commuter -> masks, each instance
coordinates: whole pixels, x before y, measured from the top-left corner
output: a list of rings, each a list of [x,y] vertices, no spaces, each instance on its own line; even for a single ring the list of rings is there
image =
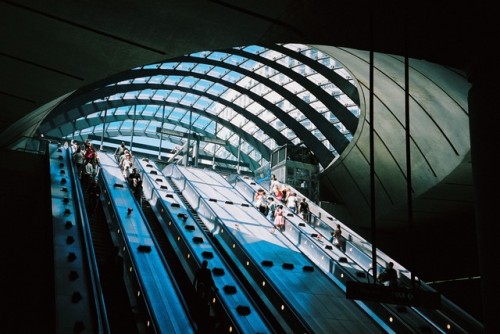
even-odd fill
[[[388,262],[385,269],[379,274],[377,279],[379,283],[386,285],[390,287],[396,287],[398,286],[397,279],[398,279],[396,270],[392,267],[394,266],[393,262]]]
[[[274,223],[275,227],[281,230],[284,228],[285,224],[284,210],[283,205],[279,204],[280,205],[277,205],[274,216]]]
[[[84,164],[84,158],[83,153],[80,146],[78,144],[76,151],[72,153],[72,158],[76,166],[78,178],[81,180]]]
[[[289,192],[286,200],[286,204],[287,208],[295,214],[297,213],[298,209],[298,201],[295,193],[293,192]]]
[[[339,224],[337,224],[334,233],[334,245],[344,252],[346,251],[346,242],[343,236],[342,235],[341,225]]]
[[[305,222],[309,223],[309,205],[304,196],[300,202],[298,207],[298,211],[302,218]]]
[[[203,260],[200,268],[196,269],[194,275],[194,279],[193,284],[195,288],[197,295],[201,302],[202,311],[204,316],[208,316],[209,312],[210,303],[210,299],[213,291],[217,292],[218,290],[215,286],[213,279],[211,270],[208,267],[208,260]]]
[[[275,202],[273,197],[269,197],[268,200],[268,204],[269,212],[267,218],[271,221],[275,220],[274,219],[274,216],[276,208],[276,202]]]
[[[282,194],[282,200],[285,204],[287,199],[290,193],[290,191],[289,187],[285,184],[286,185],[281,185],[280,190]]]
[[[136,168],[134,168],[136,167],[132,168],[132,171],[128,177],[128,181],[131,188],[133,194],[136,199],[136,200],[140,200],[142,195],[142,179]]]
[[[125,149],[123,153],[119,158],[118,163],[119,166],[121,167],[123,161],[128,154],[130,154],[130,151],[127,149]]]
[[[114,155],[117,162],[121,161],[120,160],[120,157],[124,154],[126,149],[127,149],[125,143],[123,142],[122,141],[121,145],[116,148]]]
[[[83,144],[83,151],[85,151],[89,148],[90,144],[89,140],[87,139],[86,139]]]
[[[213,280],[212,273],[210,269],[208,269],[208,260],[203,260],[200,268],[196,269],[194,276],[193,286],[194,285],[197,293],[201,295],[206,294],[211,290],[218,291]]]
[[[96,151],[94,148],[92,143],[86,142],[86,148],[84,154],[85,161],[86,160],[90,160],[93,166],[95,166],[97,162]]]
[[[132,161],[132,157],[130,153],[125,153],[120,165],[122,172],[123,175],[126,180],[128,180],[128,177],[130,174],[133,163]]]
[[[90,188],[91,182],[94,178],[94,168],[91,162],[91,160],[86,160],[84,170],[83,170],[81,183],[82,189],[85,193]]]
[[[272,174],[271,176],[270,191],[271,191],[275,192],[277,188],[278,189],[281,188],[281,184],[280,183],[276,178],[275,174]]]
[[[263,189],[259,189],[256,194],[255,197],[255,207],[265,216],[267,216],[269,208],[268,207],[266,198],[266,194],[264,190]]]
[[[275,187],[274,190],[274,195],[276,199],[277,200],[281,202],[283,201],[283,194],[281,190],[281,187]]]
[[[79,145],[78,144],[75,140],[71,140],[71,148],[73,153],[76,152],[77,149]]]

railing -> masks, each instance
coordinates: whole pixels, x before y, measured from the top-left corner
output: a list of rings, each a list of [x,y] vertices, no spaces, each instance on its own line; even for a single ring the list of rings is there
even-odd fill
[[[262,333],[268,333],[272,332],[261,310],[255,307],[254,302],[246,291],[244,286],[222,256],[212,240],[196,222],[195,218],[192,214],[188,203],[184,203],[181,197],[175,192],[176,187],[151,162],[142,160],[135,165],[143,173],[143,188],[147,195],[146,199],[151,203],[155,214],[161,222],[162,227],[170,242],[174,251],[186,270],[193,276],[196,269],[203,260],[208,260],[212,269],[214,281],[220,292],[215,294],[217,298],[212,301],[214,308],[222,310],[216,314],[221,323],[221,327],[234,332],[247,333],[257,332]]]
[[[148,332],[161,333],[195,333],[194,324],[189,314],[188,309],[181,292],[173,277],[172,273],[148,224],[142,210],[139,206],[113,157],[101,151],[100,158],[100,171],[98,180],[107,203],[104,207],[107,217],[112,224],[115,231],[115,239],[124,255],[124,259],[128,267],[127,275],[135,286],[135,298],[145,312],[143,325]]]
[[[346,239],[346,256],[358,265],[361,270],[366,274],[366,279],[373,278],[371,251],[371,244],[358,235],[347,226],[342,223],[312,201],[308,201],[310,212],[310,225],[317,231],[317,235],[326,240],[332,231],[335,229],[335,225],[340,224]],[[441,295],[441,310],[435,310],[427,309],[416,307],[411,307],[415,312],[419,314],[431,324],[434,328],[441,328],[447,332],[467,333],[483,331],[483,325],[445,297]],[[412,287],[411,277],[409,271],[394,260],[381,251],[377,250],[377,272],[381,272],[387,262],[394,262],[394,268],[399,272],[398,279],[399,285],[407,288]],[[261,186],[248,177],[242,177],[238,175],[233,175],[228,177],[228,181],[243,195],[252,203],[256,192]],[[417,286],[421,291],[439,293],[421,280],[416,278]],[[291,191],[295,192],[300,197],[305,197],[292,187],[290,187]],[[324,268],[322,264],[323,260],[318,260],[320,265]],[[274,197],[272,194],[267,197]],[[296,236],[296,239],[301,238]]]
[[[48,148],[51,153],[50,162],[54,243],[54,263],[56,274],[56,324],[57,332],[65,332],[70,329],[66,327],[71,325],[71,319],[75,318],[72,330],[86,329],[96,333],[110,333],[102,293],[98,284],[99,278],[86,214],[82,208],[81,188],[75,180],[70,153],[67,149],[56,144],[51,144]],[[69,282],[65,286],[60,274],[67,270],[69,274]],[[64,302],[66,298],[70,299],[73,303]],[[73,295],[66,296],[72,288]]]
[[[84,240],[84,249],[87,255],[86,258],[88,263],[89,271],[90,285],[92,289],[96,310],[97,333],[110,333],[109,323],[103,292],[101,288],[100,281],[101,281],[92,240],[92,235],[87,214],[83,192],[78,180],[78,174],[72,161],[71,156],[71,148],[64,148],[66,152],[66,158],[70,172],[72,185],[76,193],[75,207],[76,207],[78,211],[79,224],[81,227]]]

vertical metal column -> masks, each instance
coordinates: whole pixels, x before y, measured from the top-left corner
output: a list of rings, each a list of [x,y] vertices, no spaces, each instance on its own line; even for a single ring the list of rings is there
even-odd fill
[[[198,167],[198,159],[199,151],[200,141],[198,137],[197,136],[193,150],[193,160],[194,158],[193,165],[196,167]]]
[[[161,160],[161,156],[162,144],[163,135],[161,131],[160,132],[160,141],[158,155],[158,160]],[[161,128],[162,130],[164,126],[165,114],[165,104],[161,107],[163,108],[162,113],[162,117]]]
[[[107,107],[104,111],[104,117],[101,122],[102,122],[102,127],[103,125],[101,139],[100,148],[101,152],[103,150],[104,134],[106,130],[106,126],[107,110],[108,110]],[[102,111],[101,114],[102,116]]]
[[[189,152],[191,143],[190,143],[192,128],[192,108],[190,108],[189,113],[189,129],[187,139],[187,143],[184,157],[183,158],[183,162],[184,166],[188,166],[189,160]]]
[[[213,160],[212,169],[215,170],[215,161],[216,149],[216,145],[218,145],[214,143],[213,146],[214,144],[213,151]],[[217,136],[218,124],[216,121],[215,127],[215,131],[214,134],[216,138]]]
[[[412,181],[411,158],[411,143],[410,120],[409,90],[409,62],[407,49],[408,47],[408,34],[407,27],[405,27],[405,59],[404,63],[405,67],[405,129],[406,151],[406,170],[407,192],[407,198],[408,236],[409,236],[408,240],[410,243],[410,248],[409,252],[410,256],[410,262],[413,266],[414,260],[415,244],[412,240],[416,239],[412,237],[414,228],[413,219],[413,198]],[[410,271],[412,288],[415,288],[415,275],[413,271]]]
[[[369,88],[370,92],[369,97],[369,133],[370,159],[370,197],[371,219],[372,256],[372,265],[374,281],[376,285],[377,271],[377,261],[376,250],[377,246],[376,233],[376,208],[375,185],[375,165],[374,156],[375,158],[374,149],[374,91],[373,93],[374,85],[374,11],[374,7],[372,7],[370,15],[369,34],[370,38],[369,63]]]
[[[239,136],[238,139],[238,152],[237,159],[238,157],[237,168],[237,174],[240,174],[240,166],[241,150],[241,136]]]
[[[132,152],[133,146],[133,140],[135,128],[136,111],[137,106],[138,105],[134,104],[134,116],[132,126],[132,130],[130,142],[129,148],[130,146],[130,152]]]

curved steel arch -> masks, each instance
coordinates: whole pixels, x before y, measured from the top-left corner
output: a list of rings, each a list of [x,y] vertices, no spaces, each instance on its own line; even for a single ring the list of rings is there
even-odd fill
[[[311,120],[317,127],[317,128],[334,147],[339,153],[343,151],[349,142],[345,136],[341,134],[339,130],[329,122],[325,122],[326,119],[308,104],[294,94],[278,84],[255,73],[237,66],[204,58],[195,57],[187,55],[175,58],[171,61],[182,61],[200,63],[212,65],[222,68],[226,68],[235,72],[241,73],[256,80],[257,81],[266,85],[297,107],[300,111],[307,115],[309,120]],[[309,136],[314,136],[301,124],[296,121],[288,126],[303,140]],[[286,124],[281,117],[279,118]]]
[[[69,106],[77,106],[82,105],[96,99],[102,99],[106,96],[124,92],[135,91],[146,89],[165,89],[169,87],[175,90],[184,91],[190,93],[199,92],[199,95],[208,97],[208,98],[230,107],[255,123],[259,128],[276,141],[279,146],[283,143],[289,143],[290,141],[275,129],[267,123],[263,121],[257,116],[234,104],[232,102],[206,92],[197,91],[189,88],[171,85],[139,83],[141,84],[117,85],[109,86],[95,90],[87,91],[87,94],[82,94],[76,97],[79,103],[69,102],[57,109],[59,114],[66,110]],[[220,80],[221,83],[228,83],[227,87],[232,87],[245,94],[260,101],[280,113],[281,117],[275,114],[282,122],[292,129],[296,127],[294,124],[299,124],[301,131],[301,138],[306,146],[313,151],[322,165],[326,166],[333,160],[334,156],[311,132],[306,129],[288,114],[268,101],[254,93],[243,89],[242,87]],[[158,74],[160,70],[141,70],[144,71],[153,71],[153,74]],[[198,74],[200,78],[206,78],[206,75]],[[180,71],[169,70],[169,73],[176,73]],[[127,89],[127,87],[136,87],[133,89]],[[129,71],[132,72],[140,72],[138,71]]]
[[[327,149],[320,140],[287,113],[282,110],[264,98],[252,92],[230,82],[218,78],[212,77],[200,73],[178,70],[149,69],[147,70],[142,69],[127,71],[111,78],[107,81],[113,80],[115,83],[119,79],[124,80],[136,77],[140,74],[147,75],[180,75],[185,73],[189,76],[200,78],[209,81],[222,83],[224,85],[248,96],[271,112],[289,128],[293,130],[299,138],[303,140],[304,144],[312,150],[319,159],[322,165],[326,166],[333,160],[334,156],[332,152]],[[339,143],[336,140],[332,142],[330,132],[339,132],[337,128],[330,123],[325,122],[325,118],[300,99],[297,98],[287,90],[269,80],[267,80],[270,85],[279,90],[286,95],[285,97],[293,98],[310,110],[308,117],[310,120],[319,124],[318,130],[325,129],[329,130],[325,136],[336,149],[339,153],[350,142],[343,136],[337,138],[344,143],[339,147],[334,145]],[[89,95],[95,99],[101,96],[95,92],[101,92],[104,88],[93,90],[87,88],[81,93],[77,93],[68,101],[58,109],[59,112],[72,106],[80,105],[85,103]],[[237,69],[236,72],[244,73],[260,82],[262,77],[250,71],[237,68],[227,64],[218,62],[210,61],[204,58],[193,57],[183,58],[196,61],[193,63],[204,63],[215,66],[220,66],[222,64],[227,68]],[[270,135],[270,125],[266,131],[266,122],[257,122],[258,116],[248,113],[246,118],[254,117],[253,122],[278,143],[282,142],[276,137]],[[202,91],[199,95],[203,95],[213,100],[220,101],[225,105],[230,106],[238,112],[243,115],[243,109],[235,105],[228,105],[228,101]],[[133,84],[140,87],[136,85],[144,85],[145,88],[155,89],[155,84]],[[186,90],[186,88],[175,86],[170,86],[178,90]],[[189,92],[192,93],[193,90],[189,88]],[[180,60],[176,58],[170,61]],[[139,90],[142,88],[138,88],[134,90]]]
[[[260,164],[249,156],[249,155],[244,152],[239,151],[239,155],[241,160],[248,165],[249,169],[253,171],[260,167]],[[195,126],[191,126],[191,130],[196,130],[195,132],[211,138],[217,138],[209,132],[199,128]],[[233,145],[227,145],[223,147],[235,157],[238,157],[238,148]],[[187,124],[185,124],[180,121],[170,120],[169,122],[187,129],[190,126]],[[134,131],[134,136],[137,135],[145,134],[145,131]],[[125,115],[121,115],[117,118],[130,119]],[[127,131],[131,134],[133,131]],[[122,135],[128,135],[126,134],[119,133]]]
[[[96,126],[103,123],[102,120],[105,119],[104,123],[109,123],[113,121],[117,121],[130,120],[129,115],[107,115],[106,117],[98,117],[90,119],[84,119],[76,120],[74,130],[80,130]],[[240,157],[253,171],[261,165],[246,153],[239,151]],[[145,131],[138,130],[134,130],[116,131],[122,136],[134,134],[134,136],[150,138],[154,136],[147,136]],[[192,129],[195,129],[197,133],[200,133],[207,137],[216,138],[215,136],[207,131],[192,125]],[[224,147],[234,156],[237,157],[238,153],[238,149],[232,145],[228,145]],[[176,120],[169,120],[170,123],[183,127],[187,129],[188,125]],[[91,131],[95,135],[101,135],[103,132],[109,135],[109,132],[103,128],[103,131]],[[141,117],[145,122],[149,118],[153,119],[153,116]],[[61,137],[66,136],[67,134],[60,132]],[[160,137],[156,132],[154,137]],[[106,138],[113,138],[113,136],[109,136]],[[48,132],[49,135],[54,135],[50,132]],[[55,132],[55,129],[51,130]],[[154,151],[156,150],[152,149],[150,150]]]
[[[78,95],[78,103],[70,102],[60,107],[54,115],[68,114],[69,108],[73,109],[97,99],[101,99],[105,96],[126,92],[123,89],[118,90],[103,94],[97,94],[104,90],[111,90],[115,87],[136,87],[142,85],[144,88],[130,89],[126,90],[127,92],[146,89],[168,90],[170,87],[174,90],[184,91],[195,95],[204,96],[213,101],[216,101],[231,108],[246,118],[254,123],[280,146],[286,144],[291,143],[291,141],[269,124],[261,119],[256,115],[237,105],[229,101],[208,93],[180,86],[160,84],[155,84],[139,83],[141,84],[118,85],[110,86],[91,91],[87,94]],[[236,89],[242,93],[248,93],[239,86],[232,84],[228,88]],[[205,78],[205,76],[199,74],[193,77]],[[141,70],[149,72],[152,71],[157,74],[155,70]],[[218,80],[219,83],[227,83],[223,80]],[[138,76],[126,76],[130,79]],[[246,95],[255,95],[255,97],[260,97],[254,93]],[[39,127],[43,130],[44,123]],[[156,104],[152,99],[150,104]],[[178,104],[186,109],[186,106]],[[275,108],[274,104],[269,104]],[[216,115],[210,114],[211,117]],[[182,71],[186,73],[191,73],[189,72]],[[263,100],[268,103],[264,98]],[[54,120],[56,117],[52,117]]]
[[[179,75],[179,73],[185,73],[190,76],[221,84],[227,87],[244,94],[273,114],[297,134],[308,148],[315,153],[323,166],[326,166],[333,160],[334,156],[332,152],[326,148],[324,144],[315,136],[287,113],[277,106],[261,96],[249,90],[228,81],[218,78],[206,76],[205,74],[178,70],[167,70],[163,69],[151,70],[146,70],[145,69],[128,71],[120,74],[121,81],[138,77],[143,77],[144,75],[139,76],[136,74],[141,74],[156,75],[160,74],[169,75]],[[280,145],[291,142],[286,137],[267,123],[262,121],[258,116],[249,112],[245,109],[215,95],[209,94],[205,92],[200,92],[200,94],[230,107],[255,123],[262,130]],[[178,86],[171,86],[179,90],[183,90]],[[284,141],[280,140],[279,135],[286,139]],[[79,101],[78,105],[84,104],[84,101]],[[142,84],[145,85],[154,85],[152,84]],[[324,123],[325,119],[321,116]],[[299,133],[296,132],[299,128]],[[184,90],[188,89],[183,87]]]
[[[209,116],[210,119],[213,120],[237,134],[252,146],[267,160],[269,160],[271,151],[267,146],[253,136],[230,122],[219,117],[193,107],[186,107],[177,103],[155,100],[137,99],[133,100],[125,99],[120,100],[104,101],[84,105],[78,108],[81,117],[107,109],[125,106],[142,105],[166,105],[174,107],[181,107],[189,111],[190,109],[194,112],[204,116]],[[162,121],[156,115],[146,116],[138,114],[133,118],[130,114],[118,115],[112,114],[105,117],[88,118],[77,121],[72,130],[81,130],[85,128],[95,126],[102,123],[103,118],[107,121],[103,123],[108,123],[112,121],[119,121],[131,119],[153,120]],[[259,165],[258,162],[251,158],[244,151],[239,154],[244,154],[248,159],[247,163],[256,169]],[[50,133],[60,128],[71,121],[67,120],[58,124],[53,124],[52,128],[46,133]],[[219,138],[212,134],[195,126],[199,133],[204,133],[205,136],[212,138]],[[230,144],[230,149],[225,148],[236,157],[237,154],[237,148]],[[187,128],[189,125],[169,119],[168,122]],[[69,135],[69,130],[67,134],[60,130],[60,135],[63,136]],[[86,124],[81,127],[80,124]],[[137,133],[134,130],[134,135]]]
[[[87,139],[97,142],[101,140],[100,136],[93,134],[89,134],[85,137],[79,136],[75,137],[77,141],[83,142],[86,138]],[[215,161],[221,164],[237,165],[238,161],[229,160],[225,158],[215,157]],[[106,137],[105,144],[109,144],[118,145],[124,140],[121,139],[117,139],[113,137]],[[144,144],[142,143],[134,142],[134,147],[145,150],[151,150],[151,145]],[[250,168],[249,164],[240,160],[240,166],[243,167]],[[169,153],[172,151],[166,148],[161,148],[161,153]],[[213,159],[213,155],[212,157],[209,153],[208,155],[200,155],[207,159]],[[157,151],[155,154],[148,153],[144,154],[152,157],[157,156]],[[231,168],[229,167],[221,167],[224,168]],[[243,174],[247,172],[242,171]],[[172,142],[176,143],[175,141]]]
[[[290,57],[292,57],[298,60],[302,63],[305,64],[313,69],[317,72],[320,73],[331,82],[334,84],[345,94],[358,106],[360,105],[360,101],[359,92],[356,86],[346,79],[334,71],[327,68],[325,66],[311,58],[304,55],[300,52],[297,52],[286,47],[280,44],[273,44],[272,46],[265,44],[260,45],[266,48],[280,52]],[[333,59],[338,62],[338,60],[330,56]]]
[[[230,107],[237,112],[253,122],[280,146],[284,144],[290,143],[290,141],[278,131],[260,118],[241,107],[227,100],[221,98],[204,92],[199,92],[202,94],[195,94],[208,97],[212,100]],[[87,102],[107,96],[119,93],[140,90],[147,88],[164,90],[169,87],[181,91],[185,91],[194,94],[193,90],[185,87],[157,84],[132,84],[128,85],[118,85],[105,87],[99,90],[93,91],[96,95],[90,96]],[[254,138],[248,142],[254,147],[264,156],[269,160],[270,149],[252,136],[243,131],[238,127],[214,114],[211,114],[197,108],[193,108],[198,114],[202,114],[208,118],[212,119],[217,118],[219,124],[227,124],[226,126],[243,137],[250,138]],[[115,107],[138,104],[137,101],[148,101],[148,103],[140,103],[144,105],[148,104],[159,105],[168,105],[176,107],[181,107],[189,111],[191,107],[180,104],[161,100],[122,99],[107,101]],[[43,123],[39,128],[42,132],[59,125],[55,123],[55,120],[63,118],[60,114],[57,118],[55,117],[47,121],[49,124]],[[86,103],[79,104],[79,108],[86,105],[96,105],[102,102],[95,102],[90,104]],[[116,102],[121,100],[134,102],[125,104]],[[127,89],[127,87],[136,87],[139,86],[145,86],[137,89]],[[63,115],[67,115],[72,110],[66,110]],[[93,113],[99,111],[104,109],[93,109]],[[104,92],[106,94],[97,94],[97,92]]]
[[[355,132],[358,122],[358,118],[353,115],[347,108],[336,99],[330,95],[324,90],[303,76],[291,69],[265,57],[251,53],[238,49],[227,49],[220,52],[229,52],[231,50],[233,55],[235,54],[245,58],[254,60],[264,64],[286,75],[304,87],[321,102],[325,104],[329,109],[351,133]],[[301,112],[316,125],[319,130],[323,125],[325,118],[321,117],[324,120],[319,120],[319,123],[314,122],[315,118],[311,118],[311,110],[313,110],[316,115],[318,113],[301,99],[297,99],[298,102],[303,109],[301,107]],[[345,138],[345,136],[333,125],[331,135],[336,138],[335,142],[341,142],[340,137]],[[326,135],[324,134],[327,139],[329,139],[327,134],[331,134],[328,130]]]

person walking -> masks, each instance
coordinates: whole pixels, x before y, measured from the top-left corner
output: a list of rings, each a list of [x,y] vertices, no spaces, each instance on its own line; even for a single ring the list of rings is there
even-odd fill
[[[141,199],[142,195],[142,180],[141,176],[137,170],[137,168],[133,167],[131,172],[128,177],[128,181],[134,196],[138,201]]]
[[[83,152],[80,146],[77,146],[77,150],[72,153],[72,159],[74,162],[76,166],[78,178],[81,179],[84,167],[84,157]]]
[[[267,218],[271,221],[275,220],[274,219],[274,215],[276,210],[276,206],[277,206],[276,202],[273,197],[269,197],[268,200],[268,206],[269,210]]]
[[[334,245],[344,252],[346,251],[346,242],[343,236],[342,235],[341,225],[339,224],[337,224],[333,235],[334,237]]]
[[[120,146],[117,147],[114,154],[115,158],[118,163],[120,162],[120,158],[125,152],[125,150],[127,150],[126,146],[124,142],[122,142]]]
[[[298,202],[296,194],[293,192],[289,192],[289,194],[287,197],[286,201],[286,205],[289,210],[295,214],[297,214],[298,204]]]
[[[218,291],[213,280],[212,273],[210,269],[208,269],[208,260],[203,260],[200,267],[195,271],[193,284],[195,288],[198,297],[200,301],[200,305],[203,317],[208,317],[210,310],[210,298],[213,292],[217,292]]]
[[[275,211],[275,215],[274,222],[275,227],[281,230],[283,229],[285,225],[284,210],[283,205],[279,204],[281,205],[278,205]]]
[[[266,197],[266,193],[263,189],[259,189],[256,194],[255,197],[255,207],[265,216],[267,215],[268,211],[268,207]]]
[[[305,222],[309,223],[309,205],[305,197],[303,197],[299,204],[298,209],[300,215]]]

